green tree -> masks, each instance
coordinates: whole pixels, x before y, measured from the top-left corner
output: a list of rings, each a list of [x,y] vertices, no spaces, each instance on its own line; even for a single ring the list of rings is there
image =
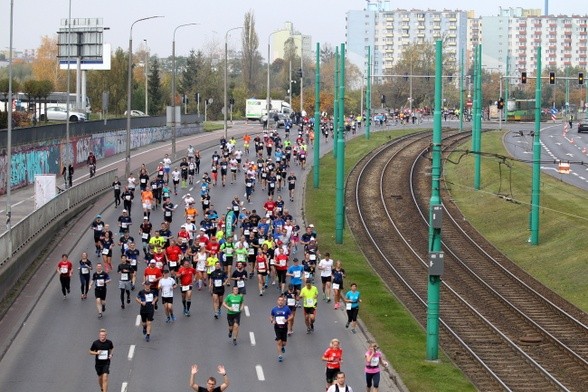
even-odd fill
[[[247,97],[253,96],[256,90],[260,80],[260,74],[259,70],[262,68],[261,57],[258,51],[259,41],[255,26],[255,18],[252,11],[250,11],[245,14],[242,36],[242,73],[243,83]]]
[[[163,91],[161,87],[160,68],[158,58],[154,57],[151,62],[150,67],[150,72],[148,81],[149,103],[149,113],[152,115],[158,115],[163,113],[165,108],[164,96]]]

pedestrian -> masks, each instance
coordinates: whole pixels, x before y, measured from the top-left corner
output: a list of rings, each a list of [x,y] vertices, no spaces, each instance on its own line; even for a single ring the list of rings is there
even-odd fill
[[[64,178],[64,182],[65,182],[67,188],[68,188],[72,187],[74,168],[72,164],[70,162],[70,164],[66,166],[64,165],[61,173]]]
[[[327,390],[327,392],[353,392],[353,389],[346,383],[345,378],[345,373],[343,372],[337,372],[335,381]]]
[[[368,350],[365,354],[365,372],[367,392],[378,392],[379,385],[380,379],[380,364],[387,368],[388,363],[382,359],[382,354],[379,350],[377,343],[371,343]]]
[[[340,371],[341,363],[342,363],[343,351],[340,346],[340,341],[334,337],[331,341],[329,346],[322,356],[322,360],[326,362],[326,378],[327,390],[332,385]]]
[[[240,317],[244,304],[244,298],[243,294],[239,293],[239,286],[233,286],[232,293],[228,295],[225,299],[222,306],[226,309],[227,315],[228,329],[229,327],[228,336],[230,340],[232,337],[233,345],[237,345],[237,340],[239,331],[240,321]]]
[[[144,284],[144,289],[139,291],[136,298],[136,302],[140,304],[140,315],[143,327],[143,334],[146,342],[150,342],[151,329],[154,313],[154,305],[157,300],[157,296],[151,289],[151,285],[147,280]]]
[[[359,303],[361,302],[360,293],[357,289],[357,283],[352,283],[349,290],[346,294],[344,300],[346,304],[346,309],[348,320],[346,324],[347,329],[351,323],[352,331],[354,333],[356,333],[357,317],[359,309]]]
[[[107,333],[106,329],[99,329],[99,338],[93,342],[89,351],[89,354],[95,356],[95,369],[98,376],[98,383],[102,392],[108,392],[108,382],[110,362],[112,358],[114,347],[113,343],[107,337]]]
[[[270,317],[270,321],[274,326],[275,338],[278,355],[278,362],[283,362],[283,356],[287,342],[288,334],[288,323],[293,316],[291,310],[286,304],[286,298],[282,295],[280,295],[277,300],[277,306],[271,309]]]
[[[70,292],[71,277],[73,273],[73,267],[72,263],[68,259],[68,255],[64,253],[61,260],[57,263],[57,273],[58,271],[61,286],[61,290],[63,295],[63,299],[65,300]]]
[[[81,253],[81,258],[79,262],[79,272],[81,287],[81,298],[82,300],[86,299],[88,294],[91,276],[92,264],[88,258],[88,254],[85,252]]]
[[[106,303],[107,285],[110,281],[109,275],[105,272],[101,263],[96,264],[96,271],[93,275],[90,284],[90,290],[94,284],[95,285],[95,289],[96,305],[98,313],[98,318],[102,318],[104,312],[106,308]]]
[[[223,378],[223,382],[220,386],[216,386],[217,381],[215,377],[209,377],[206,384],[206,387],[200,386],[196,383],[196,375],[198,372],[198,365],[194,364],[191,369],[191,373],[189,382],[189,386],[196,392],[220,392],[224,391],[228,388],[230,384],[225,367],[219,364],[217,367],[217,371]]]

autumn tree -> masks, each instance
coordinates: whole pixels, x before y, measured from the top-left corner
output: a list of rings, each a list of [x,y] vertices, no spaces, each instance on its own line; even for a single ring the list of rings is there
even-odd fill
[[[32,62],[32,77],[36,80],[50,80],[58,91],[67,91],[67,71],[60,69],[59,65],[57,39],[56,35],[52,37],[46,36],[41,37],[41,43],[36,52],[36,56]],[[75,76],[71,80],[71,88],[75,90]]]
[[[246,92],[246,96],[250,97],[255,94],[260,79],[261,57],[258,51],[259,41],[255,27],[255,19],[252,11],[245,13],[242,36],[242,70],[243,86]]]

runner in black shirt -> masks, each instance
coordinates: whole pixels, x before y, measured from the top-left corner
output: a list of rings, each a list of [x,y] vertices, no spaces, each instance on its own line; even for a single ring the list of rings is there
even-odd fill
[[[154,312],[154,305],[157,300],[157,294],[151,290],[151,283],[146,281],[144,284],[144,289],[138,292],[136,300],[140,305],[140,314],[143,325],[143,333],[145,336],[145,341],[150,342],[151,326],[153,320]]]
[[[102,392],[108,392],[108,381],[110,361],[112,357],[114,347],[112,341],[107,339],[107,333],[106,329],[99,329],[99,339],[93,342],[89,351],[89,354],[95,356],[95,369],[98,376],[98,382]]]

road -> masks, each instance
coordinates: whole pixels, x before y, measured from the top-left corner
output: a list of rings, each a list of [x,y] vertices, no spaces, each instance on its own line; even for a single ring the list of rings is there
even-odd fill
[[[91,292],[87,301],[81,301],[77,274],[72,279],[72,294],[64,301],[54,269],[61,253],[69,253],[75,266],[82,251],[87,251],[96,263],[92,237],[88,226],[96,213],[102,213],[104,221],[114,227],[121,210],[113,208],[111,193],[96,203],[62,239],[7,314],[7,319],[21,317],[25,320],[18,326],[19,331],[0,363],[0,389],[14,392],[40,390],[51,392],[98,390],[93,357],[87,353],[91,342],[97,338],[98,328],[106,328],[115,348],[111,369],[110,391],[145,391],[188,390],[188,377],[191,363],[200,365],[199,381],[203,382],[210,375],[216,375],[216,364],[223,363],[227,369],[232,385],[230,391],[311,391],[324,389],[324,363],[319,359],[333,337],[340,338],[344,352],[343,370],[347,373],[349,383],[357,390],[364,388],[363,359],[367,336],[362,333],[354,334],[344,328],[346,312],[333,310],[331,305],[320,301],[315,334],[306,335],[300,310],[296,317],[295,333],[289,341],[284,363],[277,363],[273,329],[269,322],[269,312],[275,304],[278,292],[271,285],[264,297],[256,295],[256,282],[248,282],[248,292],[238,346],[233,346],[228,338],[225,312],[219,321],[213,318],[210,295],[206,292],[194,292],[191,318],[181,317],[179,291],[175,293],[176,314],[180,314],[175,324],[164,323],[161,309],[156,312],[151,342],[144,342],[138,320],[138,305],[133,303],[123,311],[120,307],[117,275],[113,277],[108,292],[106,312],[103,319],[98,319]],[[223,188],[219,185],[211,190],[213,204],[220,214],[236,194],[242,198],[245,186],[240,182]],[[293,166],[298,179],[296,200],[285,204],[302,227],[303,174],[299,167]],[[219,139],[221,132],[182,139],[178,144],[178,151],[185,151],[188,144],[203,146]],[[167,144],[145,150],[141,161],[152,162],[171,151]],[[137,227],[143,215],[136,200],[132,211],[133,225],[132,233],[138,241]],[[266,197],[258,186],[251,205],[245,207],[260,209]],[[202,148],[202,172],[208,168],[213,148]],[[259,132],[258,127],[235,125],[228,134],[241,134],[246,130]],[[5,320],[0,321],[0,339],[8,339]],[[155,228],[161,220],[162,213],[158,211],[151,215]],[[176,232],[182,221],[176,212],[172,231]],[[386,380],[382,390],[395,390]],[[180,203],[181,193],[173,198],[174,203]],[[336,249],[321,249],[337,256]],[[115,255],[113,265],[119,264]],[[27,306],[32,306],[32,311],[26,311]]]

